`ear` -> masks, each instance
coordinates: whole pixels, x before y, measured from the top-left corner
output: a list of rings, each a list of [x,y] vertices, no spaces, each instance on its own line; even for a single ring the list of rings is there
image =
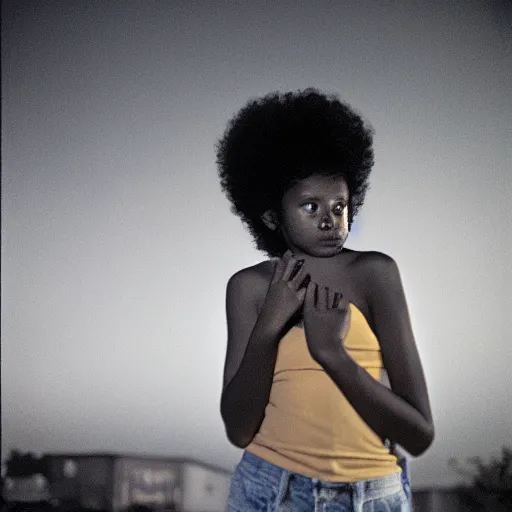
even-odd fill
[[[261,216],[261,218],[263,222],[270,230],[275,231],[277,228],[279,224],[277,218],[277,216],[273,210],[266,210]]]

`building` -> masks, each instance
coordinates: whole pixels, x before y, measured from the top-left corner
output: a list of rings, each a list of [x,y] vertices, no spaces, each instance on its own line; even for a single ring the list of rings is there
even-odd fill
[[[16,502],[33,503],[46,502],[50,500],[51,496],[48,482],[44,475],[38,473],[30,476],[20,477],[22,476],[12,477],[8,476],[3,480],[2,495],[5,501],[14,503]]]
[[[167,458],[133,455],[91,453],[93,454],[45,454],[46,473],[50,488],[50,494],[61,506],[71,509],[79,507],[112,512],[120,512],[136,505],[143,505],[154,509],[181,512],[224,512],[232,473],[224,469],[189,458]]]

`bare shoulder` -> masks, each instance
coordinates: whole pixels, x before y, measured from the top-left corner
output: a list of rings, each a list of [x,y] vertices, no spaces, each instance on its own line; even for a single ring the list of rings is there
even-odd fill
[[[373,278],[394,273],[398,271],[398,267],[394,259],[390,255],[377,251],[353,251],[352,260],[352,265],[366,275],[366,277],[373,277]]]
[[[357,277],[360,285],[365,289],[367,297],[373,295],[377,292],[394,289],[401,286],[400,275],[397,263],[390,255],[377,251],[351,251],[350,258],[350,266]]]
[[[267,260],[257,264],[240,270],[230,277],[227,287],[227,295],[234,295],[252,302],[259,303],[266,295],[274,270],[275,264],[275,260]]]

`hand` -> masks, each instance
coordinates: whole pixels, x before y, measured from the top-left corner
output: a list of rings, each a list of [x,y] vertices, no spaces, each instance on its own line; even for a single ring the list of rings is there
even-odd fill
[[[288,320],[300,309],[303,304],[306,292],[306,288],[310,280],[309,274],[305,274],[303,267],[305,260],[299,260],[293,256],[292,252],[289,249],[277,263],[265,300],[264,307],[278,316],[279,325],[285,325]]]
[[[321,288],[315,283],[309,281],[304,302],[304,326],[308,347],[312,357],[323,366],[326,362],[337,358],[340,354],[344,354],[343,340],[347,334],[350,324],[350,310],[348,302],[340,292],[333,292],[327,287]]]

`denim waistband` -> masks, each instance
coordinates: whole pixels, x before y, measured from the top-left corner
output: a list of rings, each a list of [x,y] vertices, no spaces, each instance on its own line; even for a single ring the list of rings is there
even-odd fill
[[[235,473],[235,483],[230,496],[230,502],[234,505],[228,510],[253,510],[245,501],[244,492],[255,494],[261,499],[265,496],[274,503],[272,510],[289,510],[285,507],[281,508],[285,501],[296,499],[308,504],[304,506],[299,510],[320,510],[320,504],[328,502],[337,503],[353,503],[351,510],[362,511],[364,503],[371,501],[390,507],[389,510],[411,510],[404,504],[410,501],[410,488],[403,479],[402,473],[395,473],[381,477],[353,482],[333,482],[298,474],[275,465],[250,452],[245,451]],[[246,483],[239,487],[242,480]]]
[[[373,493],[385,488],[388,489],[394,485],[398,487],[402,487],[402,478],[401,473],[395,473],[381,477],[353,482],[333,482],[311,477],[288,471],[265,460],[245,450],[242,457],[242,462],[246,462],[252,466],[269,480],[273,480],[277,482],[282,480],[284,473],[290,476],[303,487],[335,489],[357,489],[365,493]]]

